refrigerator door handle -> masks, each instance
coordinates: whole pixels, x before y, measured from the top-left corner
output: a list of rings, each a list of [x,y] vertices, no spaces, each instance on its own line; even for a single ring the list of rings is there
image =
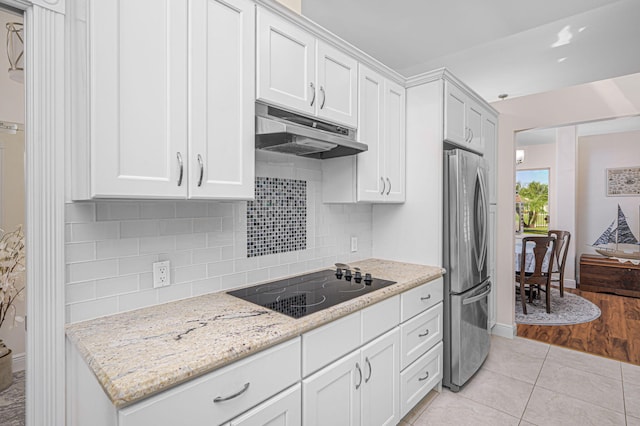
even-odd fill
[[[480,191],[477,209],[476,210],[477,220],[480,225],[481,239],[481,244],[480,253],[477,259],[478,263],[477,264],[478,271],[482,271],[486,260],[487,252],[487,215],[486,194],[484,178],[480,168],[477,170],[477,177]]]
[[[491,282],[489,281],[486,287],[486,290],[484,291],[480,294],[463,300],[461,304],[466,305],[471,304],[483,299],[484,298],[491,292]]]

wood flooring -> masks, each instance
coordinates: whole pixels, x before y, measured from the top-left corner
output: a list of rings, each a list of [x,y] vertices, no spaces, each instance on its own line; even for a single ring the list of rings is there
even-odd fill
[[[634,364],[640,365],[640,298],[628,297],[569,289],[564,291],[571,291],[589,300],[598,306],[602,313],[601,317],[591,322],[582,324],[558,326],[542,326],[517,324],[517,336],[578,350]]]

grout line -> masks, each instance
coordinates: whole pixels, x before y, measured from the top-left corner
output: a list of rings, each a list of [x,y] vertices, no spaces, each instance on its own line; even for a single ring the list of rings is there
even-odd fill
[[[526,411],[531,400],[531,398],[536,388],[538,380],[546,362],[550,351],[550,345],[547,346],[547,351],[545,355],[539,371],[534,382],[531,392],[528,398],[521,416],[520,418],[520,422],[525,421],[524,418]]]

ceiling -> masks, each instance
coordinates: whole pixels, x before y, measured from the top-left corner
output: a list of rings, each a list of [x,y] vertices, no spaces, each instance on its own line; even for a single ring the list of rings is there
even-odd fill
[[[548,91],[564,87],[640,72],[640,59],[637,42],[640,38],[640,0],[539,0],[535,1],[513,0],[302,0],[302,14],[308,17],[403,75],[409,77],[444,66],[489,102],[497,100],[499,94],[505,93],[512,97]]]

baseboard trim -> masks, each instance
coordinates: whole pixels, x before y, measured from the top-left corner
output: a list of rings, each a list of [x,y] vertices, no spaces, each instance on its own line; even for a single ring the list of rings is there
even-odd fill
[[[510,325],[506,324],[496,323],[493,327],[491,331],[492,334],[498,336],[513,339],[516,335],[517,328],[516,328],[515,324]]]
[[[572,279],[565,279],[564,282],[564,287],[566,288],[570,288],[575,289],[576,287],[576,281]]]
[[[26,366],[26,354],[24,353],[18,353],[20,354],[15,354],[13,355],[12,364],[12,369],[14,373],[17,372],[25,370]]]

